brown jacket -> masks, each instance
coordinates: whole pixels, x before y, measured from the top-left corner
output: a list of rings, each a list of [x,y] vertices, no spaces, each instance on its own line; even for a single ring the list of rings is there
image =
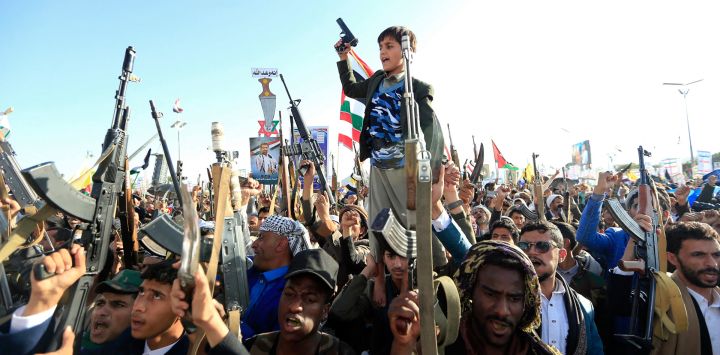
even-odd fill
[[[688,331],[676,335],[670,334],[668,341],[664,342],[657,338],[653,338],[654,351],[650,354],[665,355],[680,355],[701,354],[701,338],[699,318],[694,307],[692,297],[688,291],[687,287],[681,280],[678,275],[679,271],[675,271],[670,277],[678,286],[680,290],[688,317]],[[716,290],[720,293],[720,288],[716,286]]]

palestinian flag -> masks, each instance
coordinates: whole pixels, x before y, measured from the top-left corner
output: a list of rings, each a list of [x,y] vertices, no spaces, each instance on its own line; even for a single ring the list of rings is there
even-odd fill
[[[497,164],[497,168],[505,168],[511,170],[517,170],[519,169],[512,164],[506,161],[506,160],[497,147],[495,143],[491,139],[491,141],[493,148],[494,158]]]
[[[360,132],[362,128],[365,107],[364,102],[347,97],[343,91],[341,98],[341,104],[340,121],[338,137],[338,144],[344,146],[352,151],[354,142],[359,142]],[[355,52],[352,48],[349,53],[349,59],[351,63],[355,78],[358,82],[368,79],[374,72]]]

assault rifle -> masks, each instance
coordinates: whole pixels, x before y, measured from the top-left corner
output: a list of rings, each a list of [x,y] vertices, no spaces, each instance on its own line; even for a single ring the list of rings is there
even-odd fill
[[[452,137],[449,122],[447,125],[448,131],[448,135],[450,142],[450,149],[451,159],[455,165],[458,169],[461,167],[459,161],[458,153],[455,146],[454,146]]]
[[[535,175],[533,184],[534,188],[534,198],[536,201],[536,209],[538,220],[542,221],[546,221],[547,219],[545,215],[545,202],[543,196],[543,181],[536,164],[536,158],[539,157],[539,154],[533,153],[532,155],[534,174]]]
[[[433,266],[431,216],[431,195],[432,173],[430,161],[430,154],[425,148],[420,139],[420,118],[417,105],[414,97],[413,80],[411,73],[411,64],[412,58],[409,35],[403,34],[401,44],[406,76],[402,104],[405,111],[407,122],[407,137],[405,141],[405,170],[407,186],[407,210],[408,272],[410,280],[414,263],[412,256],[413,231],[415,232],[417,243],[417,270],[421,321],[421,334],[420,339],[423,352],[429,354],[434,354],[438,352],[438,348],[435,327],[434,304],[436,298],[433,283]],[[408,282],[412,288],[412,283]]]
[[[482,171],[484,163],[484,148],[483,143],[481,143],[479,153],[476,153],[475,164],[472,172],[470,176],[471,183],[476,186],[476,189],[481,188],[478,185],[483,179]]]
[[[620,265],[623,269],[635,271],[639,278],[635,284],[633,295],[629,332],[625,334],[617,334],[616,336],[641,350],[646,351],[652,348],[653,326],[656,283],[654,273],[662,270],[659,254],[657,229],[659,225],[658,211],[653,202],[657,203],[649,175],[645,166],[644,157],[651,154],[640,146],[638,150],[640,174],[638,189],[638,213],[643,214],[650,217],[652,227],[650,231],[644,231],[638,228],[628,228],[628,232],[635,241],[634,255],[637,261],[626,261],[620,260]],[[641,302],[640,298],[641,291],[645,292],[647,297],[644,315],[640,313]],[[629,215],[619,217],[619,225],[621,220],[627,222]]]
[[[125,104],[125,92],[128,82],[137,80],[131,75],[136,51],[131,47],[127,47],[125,54],[119,88],[116,92],[115,111],[111,126],[106,133],[99,165],[93,177],[91,197],[83,195],[63,180],[53,163],[45,163],[23,170],[23,174],[30,185],[51,207],[90,223],[79,241],[85,247],[87,271],[76,283],[67,290],[56,310],[54,326],[48,328],[44,342],[39,343],[40,350],[44,352],[57,350],[61,344],[64,329],[69,325],[76,330],[83,329],[85,321],[87,298],[92,288],[95,277],[105,265],[119,195],[123,191],[126,172],[127,125],[129,120],[129,108]],[[40,263],[33,269],[36,279],[41,280],[52,276]],[[75,352],[79,352],[80,336],[75,343]]]
[[[359,157],[359,153],[356,147],[355,143],[353,143],[353,150],[355,154],[354,159],[354,172],[357,176],[356,190],[358,201],[358,205],[364,198],[361,192],[365,186],[364,181],[365,181],[363,167]]]
[[[311,135],[306,127],[298,108],[299,100],[293,100],[290,94],[284,78],[282,74],[279,74],[291,104],[291,115],[294,122],[296,123],[298,131],[303,142],[286,146],[284,153],[287,156],[300,156],[304,159],[312,161],[315,166],[320,185],[326,193],[330,206],[335,206],[336,202],[332,191],[326,180],[325,174],[323,166],[325,162],[325,158],[317,141]],[[298,171],[299,175],[303,176],[307,170],[307,166],[301,166]]]

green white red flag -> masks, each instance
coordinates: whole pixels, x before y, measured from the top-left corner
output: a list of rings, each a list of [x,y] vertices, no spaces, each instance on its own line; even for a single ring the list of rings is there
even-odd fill
[[[512,170],[517,170],[519,169],[512,164],[508,162],[507,161],[497,147],[494,141],[491,140],[492,145],[493,149],[494,158],[497,164],[497,168],[504,168]]]
[[[338,143],[348,149],[353,150],[353,142],[359,142],[360,132],[362,128],[365,109],[364,103],[346,96],[342,91],[341,100],[341,104],[340,121],[338,137]],[[362,81],[367,79],[375,72],[355,53],[354,49],[350,49],[349,57],[356,81]]]

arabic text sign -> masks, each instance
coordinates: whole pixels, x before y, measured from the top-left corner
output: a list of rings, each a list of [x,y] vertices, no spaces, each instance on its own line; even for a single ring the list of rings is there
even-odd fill
[[[260,78],[277,77],[278,75],[278,69],[276,68],[252,68],[251,71],[253,78]]]

